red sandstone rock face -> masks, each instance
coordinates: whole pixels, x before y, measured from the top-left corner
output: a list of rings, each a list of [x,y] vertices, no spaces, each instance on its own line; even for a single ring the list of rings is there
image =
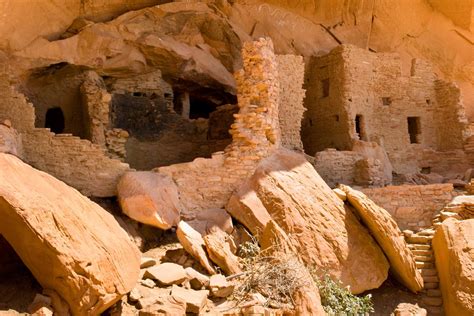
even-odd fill
[[[207,7],[206,3],[214,4],[219,10],[215,13],[224,17],[223,23],[212,21],[200,27],[201,34],[189,31],[191,23],[179,27],[177,42],[199,43],[199,48],[227,62],[235,58],[222,43],[222,30],[228,27],[227,19],[233,24],[226,36],[231,37],[236,34],[243,39],[272,36],[277,53],[290,53],[308,56],[332,49],[340,43],[352,44],[379,52],[399,51],[409,72],[409,60],[414,57],[430,60],[445,78],[457,80],[462,88],[469,118],[474,116],[474,66],[472,50],[473,23],[472,4],[466,0],[459,0],[454,4],[448,0],[431,0],[414,2],[385,0],[351,3],[341,0],[323,2],[312,0],[241,0],[229,2],[208,0],[196,5],[202,8]],[[4,12],[0,26],[0,49],[10,54],[29,47],[34,48],[47,44],[42,38],[55,41],[78,18],[86,18],[92,21],[108,20],[124,12],[170,1],[163,0],[142,0],[130,2],[125,0],[97,1],[70,0],[66,5],[55,0],[25,2],[12,0],[4,0],[0,5],[0,12]],[[134,64],[124,62],[139,57],[141,53],[130,47],[125,47],[115,38],[110,42],[103,42],[104,51],[114,52],[106,63],[133,68],[144,62],[140,56]],[[179,2],[160,5],[162,11],[171,13],[175,22],[190,20],[186,15],[195,10],[196,4]],[[82,51],[86,46],[62,41],[52,46],[55,54],[72,63],[71,51]],[[138,27],[148,22],[136,20],[127,30],[127,40],[136,33]],[[98,41],[99,32],[84,31],[83,39]],[[22,56],[33,57],[37,52],[28,48]],[[103,32],[110,32],[109,28],[99,27]],[[123,53],[123,57],[119,58],[114,53]],[[93,51],[101,45],[92,45]],[[175,42],[166,44],[177,47]],[[160,57],[170,57],[165,53]],[[61,53],[64,48],[67,54]]]
[[[119,202],[123,211],[126,215],[139,222],[157,227],[165,230],[177,225],[179,221],[182,206],[179,200],[178,190],[173,180],[165,175],[162,175],[155,172],[129,172],[122,177],[117,187]]]
[[[376,243],[350,210],[346,208],[338,196],[327,186],[304,156],[287,150],[281,150],[270,157],[262,161],[254,174],[243,187],[233,196],[234,204],[226,209],[250,229],[257,227],[264,227],[268,222],[262,222],[262,218],[273,219],[288,236],[291,246],[307,266],[313,266],[322,274],[325,270],[334,277],[340,279],[345,285],[349,285],[353,293],[360,293],[366,290],[379,287],[387,277],[388,271],[388,262]],[[248,197],[249,191],[255,203],[239,203],[241,197]],[[259,205],[254,216],[252,216],[252,205]],[[240,213],[246,211],[247,217],[239,217]],[[267,215],[262,216],[265,211]]]
[[[370,231],[387,257],[390,263],[391,271],[396,278],[409,289],[415,293],[421,291],[423,287],[423,279],[420,272],[416,269],[415,259],[404,238],[397,224],[389,213],[384,209],[377,205],[361,192],[355,190],[347,186],[341,186],[341,189],[346,193],[348,202],[354,207],[362,221]]]
[[[71,312],[75,315],[98,315],[121,298],[120,297],[131,290],[138,279],[140,267],[140,253],[129,237],[116,221],[113,216],[75,190],[58,180],[25,164],[12,155],[0,154],[0,232],[9,243],[45,290],[56,292],[61,298],[69,304]]]
[[[474,314],[474,302],[473,298],[474,288],[474,219],[460,221],[453,219],[448,219],[437,229],[433,239],[433,248],[440,280],[440,287],[442,292],[444,308],[447,315],[466,316]]]

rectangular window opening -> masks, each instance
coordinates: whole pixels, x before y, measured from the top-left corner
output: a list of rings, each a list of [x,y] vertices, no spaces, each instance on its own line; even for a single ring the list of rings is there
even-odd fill
[[[355,119],[355,123],[356,133],[359,139],[362,140],[366,141],[367,140],[365,130],[365,126],[364,117],[361,115],[356,115]]]
[[[382,97],[382,104],[385,106],[390,106],[392,103],[392,101],[390,97]]]
[[[407,119],[408,127],[408,131],[410,139],[410,143],[413,144],[417,143],[418,144],[420,143],[421,129],[420,117],[408,117]]]
[[[329,96],[329,92],[330,86],[329,78],[321,80],[321,92],[322,98],[328,97]]]

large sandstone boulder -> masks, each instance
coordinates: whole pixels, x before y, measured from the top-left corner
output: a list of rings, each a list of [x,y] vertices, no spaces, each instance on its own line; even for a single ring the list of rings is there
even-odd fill
[[[420,272],[417,270],[414,257],[405,240],[402,233],[397,224],[389,213],[384,209],[377,205],[364,194],[347,186],[341,185],[340,187],[346,194],[348,202],[354,207],[361,219],[368,228],[386,255],[390,263],[391,273],[403,284],[409,289],[415,293],[423,289],[423,279]]]
[[[459,221],[452,219],[447,219],[443,223],[436,231],[432,243],[433,248],[440,281],[440,286],[443,298],[444,309],[447,315],[465,316],[470,315],[474,315],[474,219]]]
[[[49,175],[26,165],[14,156],[0,153],[0,233],[15,250],[22,260],[45,290],[50,293],[55,292],[68,304],[73,315],[98,315],[112,305],[133,288],[139,276],[140,268],[140,253],[125,232],[116,221],[113,216],[69,186]]]
[[[165,230],[177,225],[180,219],[181,205],[177,187],[170,177],[150,171],[142,171],[138,172],[127,172],[120,180],[117,187],[119,202],[124,213],[131,218],[142,223],[154,226]]]
[[[19,135],[8,120],[4,121],[5,122],[0,122],[0,152],[13,154],[14,155],[20,157],[22,156],[22,146],[21,139]]]
[[[326,272],[350,286],[353,293],[360,293],[366,290],[379,287],[387,277],[389,265],[381,250],[365,228],[360,224],[354,214],[326,184],[303,155],[282,149],[260,163],[252,177],[241,187],[227,207],[229,212],[251,230],[255,227],[265,228],[269,218],[274,220],[287,235],[296,252],[306,265],[314,267],[322,273]],[[258,208],[252,213],[254,204]],[[240,203],[242,197],[245,203]]]

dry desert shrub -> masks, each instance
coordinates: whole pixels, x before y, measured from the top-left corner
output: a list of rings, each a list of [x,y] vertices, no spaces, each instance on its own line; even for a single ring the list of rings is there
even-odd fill
[[[309,282],[314,282],[308,279],[305,266],[293,255],[280,250],[283,249],[277,245],[273,245],[272,249],[260,250],[257,240],[245,243],[240,247],[239,254],[243,259],[244,263],[244,271],[239,277],[239,284],[234,291],[233,298],[238,304],[252,299],[253,294],[261,294],[266,300],[264,305],[276,308],[290,308],[294,307],[293,294],[300,288],[307,286]]]

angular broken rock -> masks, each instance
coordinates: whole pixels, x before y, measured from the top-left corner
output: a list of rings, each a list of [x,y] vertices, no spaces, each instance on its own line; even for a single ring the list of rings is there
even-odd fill
[[[176,284],[180,284],[184,282],[187,278],[187,274],[182,266],[174,263],[162,263],[162,264],[148,268],[144,274],[144,278],[147,278],[158,281],[161,284],[166,286]]]
[[[229,296],[233,293],[234,289],[234,285],[230,283],[227,281],[225,276],[220,274],[217,274],[210,277],[209,287],[212,295],[216,297],[219,297],[224,298]]]
[[[282,148],[271,156],[261,161],[254,174],[233,196],[226,209],[252,232],[258,231],[262,232],[272,218],[287,235],[297,254],[306,265],[315,267],[319,271],[325,271],[333,277],[339,279],[355,293],[360,293],[370,289],[377,288],[387,279],[389,266],[387,260],[377,244],[342,200],[330,189],[303,155]]]
[[[185,268],[185,270],[187,277],[190,283],[191,288],[195,290],[199,290],[203,288],[208,286],[210,281],[209,277],[197,271],[191,267]]]
[[[157,227],[165,230],[177,225],[180,217],[181,207],[177,188],[172,179],[167,176],[150,171],[140,171],[138,172],[127,172],[120,180],[117,187],[119,202],[124,213],[131,218],[139,222]]]
[[[397,224],[389,213],[384,209],[377,205],[364,194],[347,186],[341,185],[340,188],[346,193],[348,202],[354,207],[361,219],[368,228],[386,255],[390,263],[391,271],[395,278],[413,292],[419,292],[423,287],[423,279],[420,272],[416,267],[415,259],[411,250],[409,249],[404,237]]]
[[[191,289],[187,289],[174,285],[172,286],[171,296],[178,300],[186,302],[186,313],[192,313],[199,314],[206,305],[208,296],[210,291],[204,290],[196,291]]]
[[[207,209],[196,212],[195,219],[185,221],[203,236],[205,236],[209,230],[210,230],[214,227],[218,227],[225,232],[230,234],[233,230],[232,218],[226,210],[222,209]]]
[[[204,238],[205,245],[209,255],[210,259],[220,267],[226,274],[230,275],[240,273],[242,272],[242,266],[239,261],[237,256],[234,255],[231,246],[227,239],[232,238],[227,234],[215,226]]]
[[[205,243],[200,233],[192,228],[190,225],[183,221],[180,221],[176,232],[178,239],[182,245],[185,250],[190,254],[211,274],[215,274],[216,271],[210,262],[204,248]]]
[[[138,280],[140,269],[140,254],[138,249],[119,225],[112,215],[71,187],[49,175],[33,168],[12,155],[0,154],[0,233],[7,240],[47,293],[57,293],[58,297],[68,303],[72,314],[79,315],[93,314],[98,315],[116,302],[133,288]],[[57,310],[56,304],[53,298],[53,307]]]
[[[463,220],[447,219],[443,223],[436,231],[432,242],[443,300],[443,304],[446,315],[466,316],[470,315],[474,315],[474,232],[474,219]]]
[[[170,289],[164,289],[160,288],[150,289],[141,287],[140,290],[141,297],[138,301],[137,306],[141,309],[139,315],[153,316],[158,315],[184,315],[186,312],[186,302],[180,298],[172,296]]]

